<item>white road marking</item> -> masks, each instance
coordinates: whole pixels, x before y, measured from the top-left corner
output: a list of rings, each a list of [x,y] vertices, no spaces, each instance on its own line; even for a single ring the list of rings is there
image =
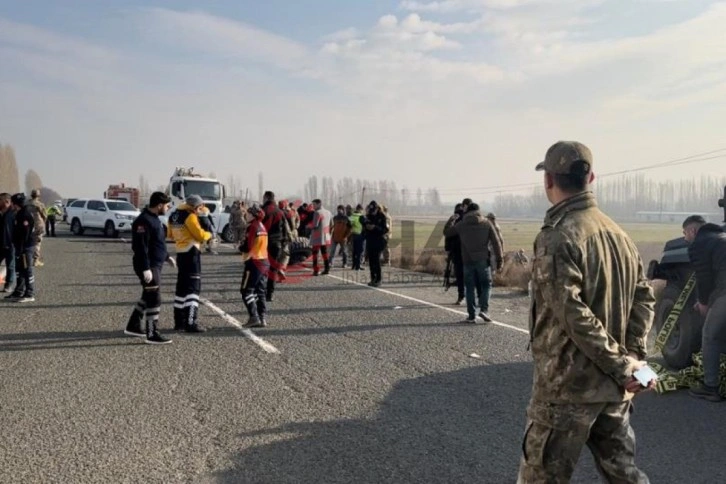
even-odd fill
[[[364,283],[362,283],[330,274],[326,276],[345,282],[376,290],[383,293],[403,298],[417,303],[422,304],[460,315],[468,316],[468,313],[434,303],[409,296],[384,289],[371,287]],[[496,321],[492,321],[487,324],[491,324],[506,328],[511,330],[529,335],[529,331],[512,325]]]
[[[263,339],[254,334],[251,330],[244,328],[241,322],[221,309],[206,298],[200,298],[200,302],[207,306],[224,320],[230,324],[238,328],[242,333],[246,337],[259,346],[268,353],[277,354],[281,353],[278,349]]]

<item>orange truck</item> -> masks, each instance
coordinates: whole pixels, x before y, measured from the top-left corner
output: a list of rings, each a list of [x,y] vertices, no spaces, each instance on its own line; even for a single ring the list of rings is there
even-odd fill
[[[140,197],[140,193],[138,189],[133,187],[127,187],[123,182],[119,185],[109,185],[108,189],[104,193],[104,198],[108,199],[121,200],[127,201],[139,209]]]

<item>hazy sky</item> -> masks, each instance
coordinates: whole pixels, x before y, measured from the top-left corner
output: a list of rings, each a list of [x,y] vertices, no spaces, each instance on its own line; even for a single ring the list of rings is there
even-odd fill
[[[540,181],[533,168],[553,141],[576,138],[593,148],[597,172],[613,171],[726,147],[726,2],[695,0],[387,0],[217,0],[208,2],[108,0],[0,0],[0,142],[14,145],[22,173],[33,167],[47,184],[67,196],[98,196],[110,182],[136,185],[143,172],[154,186],[165,183],[174,166],[187,165],[217,174],[224,182],[233,173],[256,193],[258,171],[263,171],[267,187],[281,193],[299,192],[308,175],[395,180],[401,188],[439,186],[445,198],[478,193],[472,188]],[[656,177],[725,174],[724,158],[652,173]]]

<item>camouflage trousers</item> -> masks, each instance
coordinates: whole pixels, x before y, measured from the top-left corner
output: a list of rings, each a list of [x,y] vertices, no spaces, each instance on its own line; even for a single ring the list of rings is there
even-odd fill
[[[42,262],[41,250],[41,246],[43,238],[44,233],[34,232],[33,237],[35,244],[33,251],[33,263]]]
[[[628,419],[632,411],[631,402],[584,404],[553,404],[531,401],[527,411],[527,424],[522,446],[522,455],[517,484],[550,484],[569,483],[583,447],[587,445],[593,456],[598,470],[605,482],[612,484],[649,484],[648,477],[635,466],[635,435]]]

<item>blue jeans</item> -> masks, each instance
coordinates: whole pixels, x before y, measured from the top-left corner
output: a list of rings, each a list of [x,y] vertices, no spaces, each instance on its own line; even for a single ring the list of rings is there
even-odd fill
[[[719,297],[711,304],[704,323],[702,333],[702,346],[704,370],[704,385],[719,388],[720,378],[719,374],[720,354],[726,351],[726,294]]]
[[[352,266],[353,269],[360,269],[361,265],[361,261],[363,254],[364,249],[365,237],[363,234],[356,234],[352,235],[353,239],[353,250],[352,259],[353,257]]]
[[[5,286],[8,287],[14,283],[16,274],[15,273],[15,251],[13,246],[4,249],[0,248],[0,263],[5,262],[6,267],[5,282]]]
[[[16,271],[17,283],[14,292],[15,295],[29,297],[34,297],[34,289],[33,256],[35,247],[30,247],[21,252],[16,252]]]
[[[479,305],[480,311],[487,313],[489,308],[489,303],[492,281],[490,268],[487,261],[477,261],[479,262],[464,263],[463,272],[468,315],[470,319],[476,318],[476,308],[475,299],[478,288],[481,292],[479,300]]]

